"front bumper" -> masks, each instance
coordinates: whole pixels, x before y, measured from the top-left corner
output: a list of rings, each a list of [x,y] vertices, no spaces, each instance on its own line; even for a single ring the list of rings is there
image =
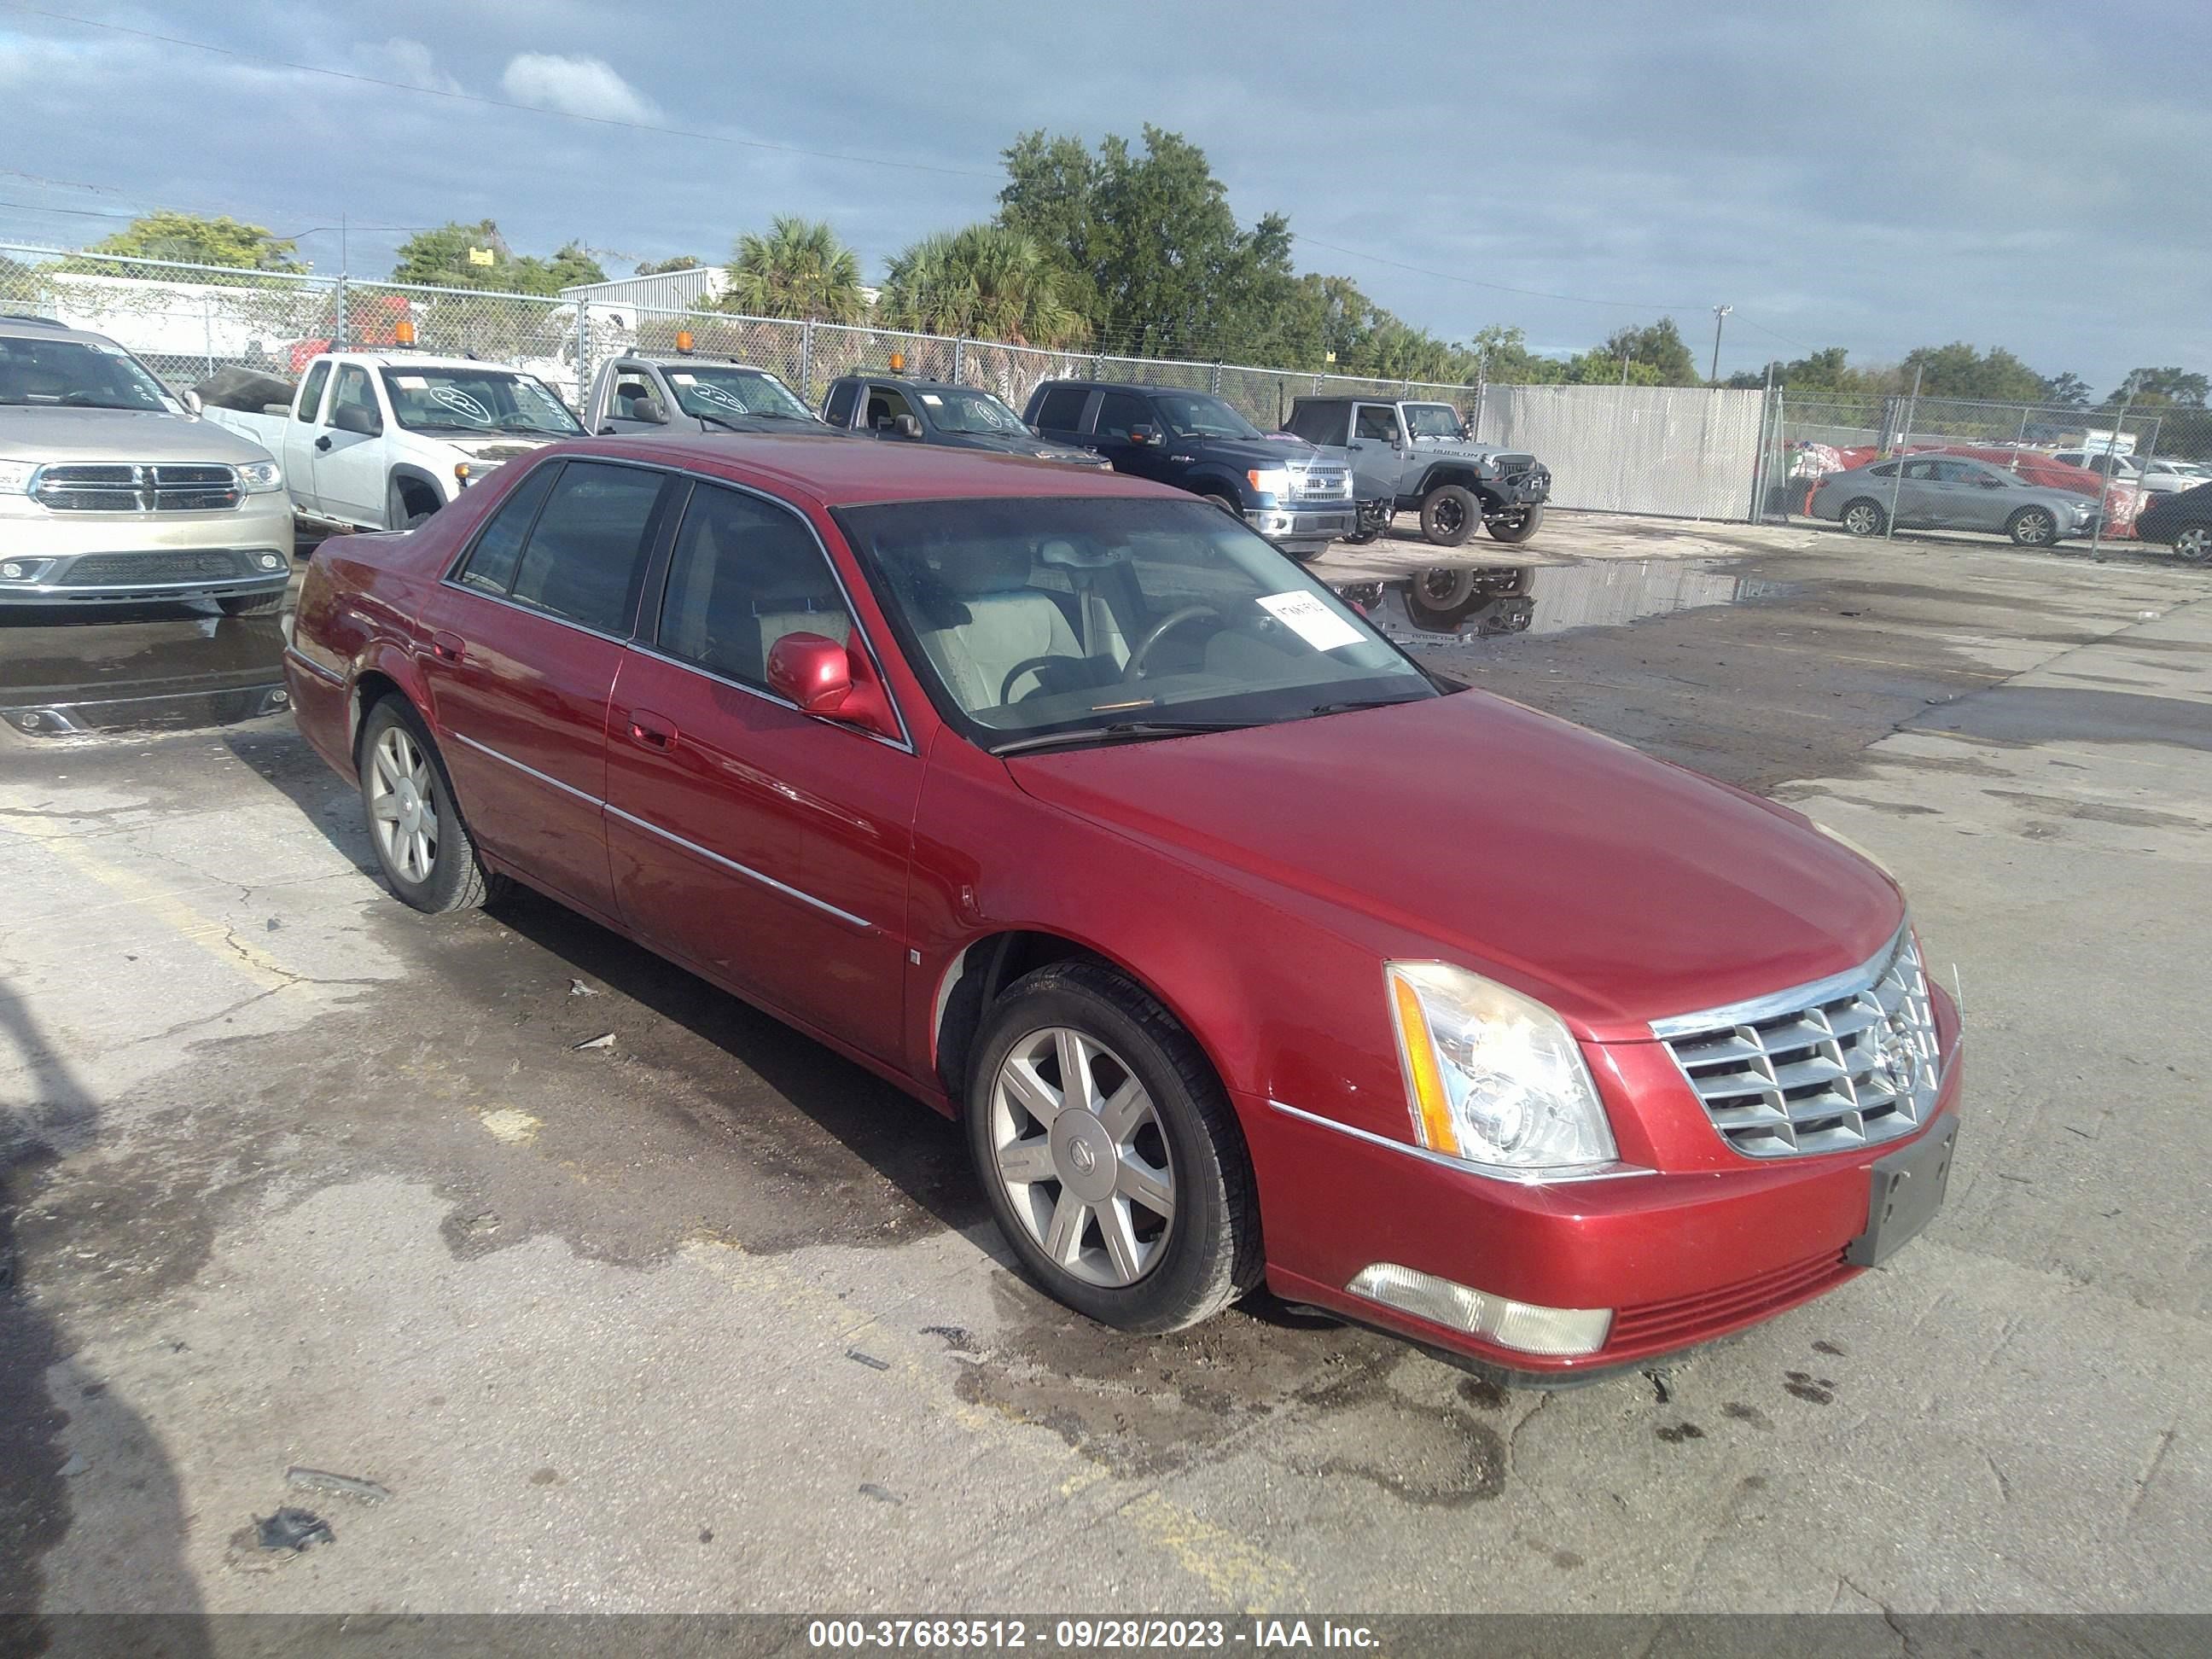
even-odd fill
[[[1504,510],[1545,504],[1548,500],[1551,480],[1548,471],[1540,469],[1531,472],[1500,479],[1492,486]]]
[[[258,595],[283,588],[291,574],[294,527],[289,496],[280,491],[250,495],[236,508],[212,513],[166,514],[55,513],[27,502],[11,502],[0,512],[0,606],[139,602]]]
[[[1267,507],[1245,511],[1245,522],[1263,537],[1278,544],[1325,546],[1328,542],[1353,534],[1358,528],[1358,511],[1354,503],[1348,500],[1323,507]]]
[[[1857,1275],[1845,1252],[1868,1226],[1872,1164],[1951,1121],[1958,1104],[1960,1068],[1954,1048],[1935,1111],[1915,1135],[1850,1152],[1544,1186],[1504,1183],[1417,1153],[1345,1133],[1260,1098],[1238,1097],[1261,1188],[1270,1289],[1286,1300],[1312,1304],[1516,1376],[1565,1382],[1643,1362],[1723,1337],[1817,1297]],[[1363,1269],[1387,1261],[1540,1309],[1613,1310],[1603,1345],[1586,1354],[1559,1358],[1492,1343],[1348,1291]]]

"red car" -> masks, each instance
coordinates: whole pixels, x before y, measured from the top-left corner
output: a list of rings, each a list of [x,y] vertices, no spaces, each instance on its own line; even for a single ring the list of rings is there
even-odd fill
[[[514,462],[413,532],[331,538],[313,556],[285,664],[301,730],[362,795],[382,868],[399,897],[431,912],[481,902],[502,878],[524,881],[766,1009],[964,1122],[979,1176],[1011,1245],[1042,1286],[1085,1315],[1140,1333],[1192,1324],[1255,1286],[1526,1376],[1594,1372],[1722,1335],[1833,1287],[1911,1237],[1941,1200],[1956,1128],[1957,1013],[1923,974],[1902,895],[1881,870],[1797,814],[1506,700],[1433,680],[1328,590],[1218,507],[1152,483],[1023,459],[795,436],[574,440]]]

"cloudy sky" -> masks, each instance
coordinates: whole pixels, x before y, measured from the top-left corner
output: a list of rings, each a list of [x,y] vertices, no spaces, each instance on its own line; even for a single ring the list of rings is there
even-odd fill
[[[1001,149],[1024,129],[1133,136],[1146,120],[1182,133],[1207,151],[1241,219],[1287,212],[1306,268],[1342,272],[1402,316],[1455,338],[1491,323],[1520,324],[1540,349],[1578,349],[1623,324],[1671,313],[1705,359],[1716,304],[1729,303],[1723,372],[1835,343],[1871,360],[1953,339],[2010,347],[2043,373],[2078,372],[2101,391],[2141,363],[2212,370],[2212,110],[2199,70],[2212,56],[2212,5],[2185,0],[2129,5],[1927,0],[1785,8],[1705,0],[1593,3],[1008,4],[668,3],[624,8],[569,0],[210,0],[167,5],[0,2],[0,237],[57,246],[92,240],[154,204],[230,213],[301,235],[302,254],[334,270],[343,212],[355,271],[382,275],[405,228],[493,216],[521,252],[580,238],[617,274],[643,257],[725,257],[735,234],[783,211],[830,219],[874,276],[904,242],[992,212]]]

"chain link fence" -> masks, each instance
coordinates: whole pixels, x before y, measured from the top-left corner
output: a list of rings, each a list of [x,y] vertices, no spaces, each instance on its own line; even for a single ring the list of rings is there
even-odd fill
[[[617,356],[675,356],[684,333],[693,353],[769,368],[818,409],[832,380],[847,373],[894,372],[987,389],[1021,412],[1039,383],[1060,377],[1161,385],[1218,394],[1264,431],[1282,427],[1297,396],[1322,394],[1450,403],[1482,441],[1534,453],[1552,469],[1559,507],[1710,520],[1802,517],[1820,477],[1905,451],[1950,451],[2004,465],[2039,482],[2104,497],[2111,534],[2124,537],[2152,495],[2211,479],[2212,410],[2124,407],[2112,411],[1899,395],[1680,388],[1433,384],[1229,364],[1098,355],[873,327],[749,317],[714,309],[639,306],[591,290],[552,297],[176,264],[0,243],[0,310],[43,316],[106,335],[131,349],[172,388],[182,390],[229,366],[292,378],[325,349],[395,348],[410,332],[416,349],[482,359],[533,373],[580,406],[596,365]]]

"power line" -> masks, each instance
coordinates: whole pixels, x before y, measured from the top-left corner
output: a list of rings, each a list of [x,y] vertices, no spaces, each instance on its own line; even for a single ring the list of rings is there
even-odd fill
[[[13,9],[28,15],[232,58],[355,83],[480,106],[546,115],[600,126],[678,137],[684,139],[884,168],[967,178],[997,179],[997,173],[815,149],[647,122],[592,115],[451,89],[428,87],[318,65],[307,64],[21,3],[21,0],[3,0]]]

